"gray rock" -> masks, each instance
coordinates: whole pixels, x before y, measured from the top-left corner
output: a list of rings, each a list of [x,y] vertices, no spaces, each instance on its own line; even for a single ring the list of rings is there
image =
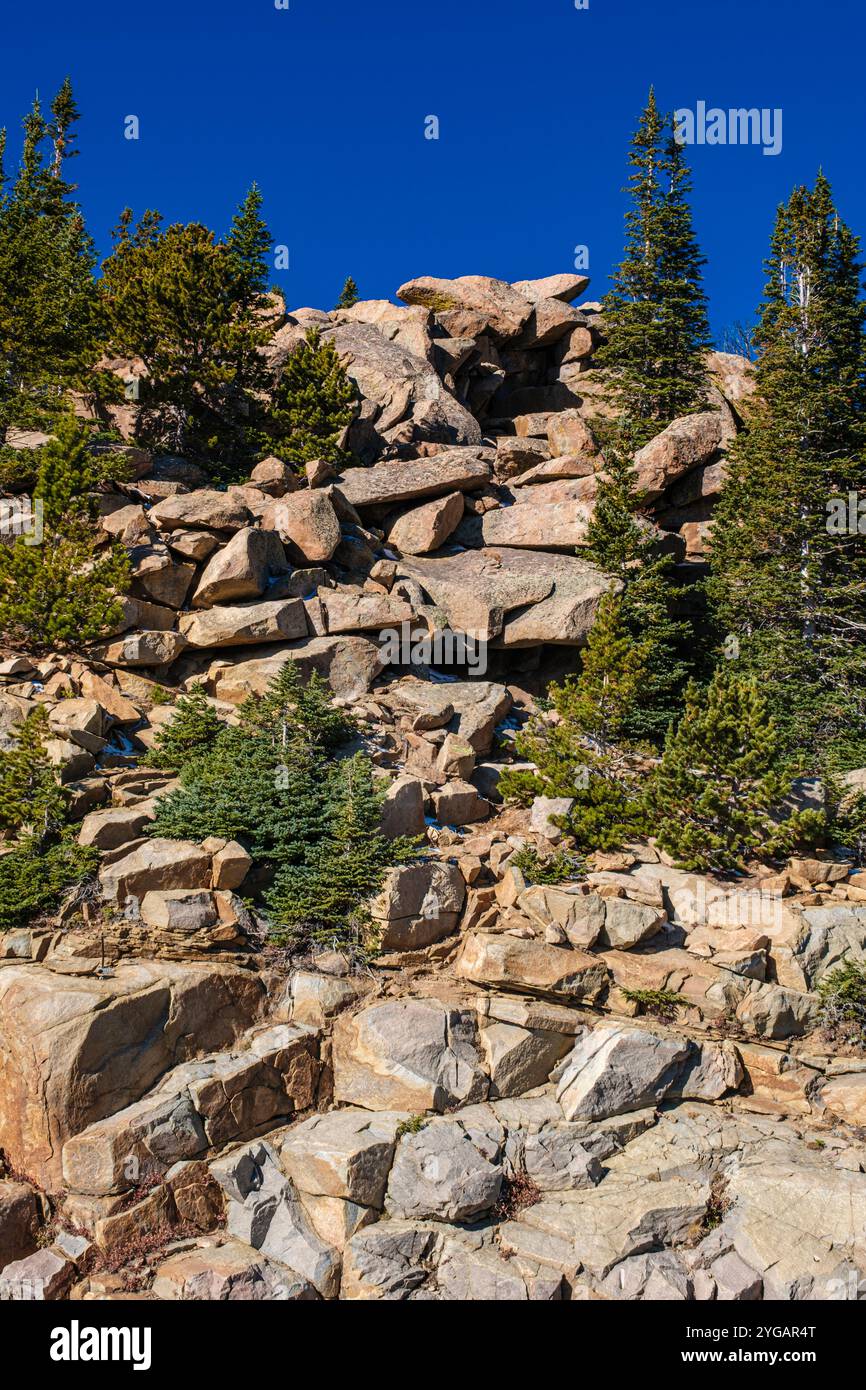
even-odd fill
[[[557,1097],[568,1119],[599,1119],[643,1108],[661,1100],[675,1083],[680,1067],[693,1047],[686,1039],[674,1037],[667,1038],[642,1030],[619,1024],[602,1024],[578,1041],[569,1059],[557,1087]]]

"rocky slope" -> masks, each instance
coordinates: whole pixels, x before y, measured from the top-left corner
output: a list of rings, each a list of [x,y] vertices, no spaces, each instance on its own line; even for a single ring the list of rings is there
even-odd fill
[[[49,711],[51,756],[70,791],[82,841],[101,850],[98,891],[73,897],[56,917],[0,938],[0,1292],[3,1298],[318,1299],[819,1299],[857,1297],[866,1275],[866,1060],[822,1031],[816,986],[841,959],[866,957],[866,876],[832,860],[793,860],[784,873],[726,884],[673,869],[649,842],[593,859],[584,878],[550,887],[527,882],[512,857],[525,844],[547,855],[559,837],[542,798],[526,813],[501,806],[496,785],[512,734],[552,675],[571,667],[609,581],[579,556],[603,461],[591,422],[604,407],[592,358],[604,329],[580,275],[509,285],[479,277],[414,281],[399,290],[406,307],[375,300],[329,315],[302,309],[276,322],[271,352],[284,361],[312,322],[333,338],[364,398],[346,440],[360,462],[336,477],[318,463],[300,480],[276,458],[257,466],[248,484],[217,492],[190,463],[127,449],[137,477],[103,496],[103,526],[131,551],[136,576],[119,630],[88,661],[8,651],[0,667],[0,738],[7,741],[36,702]],[[371,910],[381,926],[382,954],[360,973],[333,950],[293,961],[269,945],[241,898],[251,859],[238,843],[157,840],[144,833],[170,777],[137,764],[172,711],[162,692],[201,681],[225,718],[289,661],[322,673],[353,713],[388,791],[383,820],[389,834],[426,833],[425,857],[392,871]],[[707,410],[670,425],[636,459],[663,545],[694,571],[751,387],[749,363],[714,353]],[[485,662],[394,661],[388,634],[428,637],[448,630],[472,635]]]

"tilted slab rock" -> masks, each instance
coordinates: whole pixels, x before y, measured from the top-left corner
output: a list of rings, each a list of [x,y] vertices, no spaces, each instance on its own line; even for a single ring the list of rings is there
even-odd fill
[[[379,1221],[360,1231],[348,1242],[344,1255],[341,1298],[349,1300],[405,1300],[428,1282],[432,1263],[441,1247],[443,1228],[431,1223],[395,1221]]]
[[[420,498],[444,495],[456,491],[462,492],[480,489],[490,480],[490,467],[474,448],[449,449],[432,457],[407,463],[390,462],[378,464],[371,468],[347,468],[337,480],[336,486],[345,499],[356,507],[391,505]]]
[[[323,330],[323,338],[333,343],[350,377],[354,380],[362,395],[377,407],[376,430],[382,434],[406,420],[418,419],[422,438],[458,445],[480,444],[481,430],[473,416],[447,389],[434,369],[426,359],[408,351],[396,341],[391,341],[373,325],[361,323],[341,323]]]
[[[634,466],[638,486],[647,503],[656,500],[666,488],[696,466],[707,463],[723,444],[724,422],[720,411],[711,411],[682,417],[673,422],[634,455]]]
[[[525,553],[517,551],[500,552],[466,551],[452,556],[399,561],[398,572],[417,581],[435,604],[444,611],[453,630],[469,634],[480,641],[488,641],[502,633],[507,613],[536,604],[553,593],[555,581],[547,566],[545,557],[536,562],[531,554],[522,562],[511,558]]]
[[[504,340],[518,337],[530,317],[531,303],[526,296],[506,282],[483,276],[464,276],[452,280],[423,276],[403,284],[397,291],[397,297],[410,304],[421,305],[438,313],[449,311],[464,311],[472,318],[481,316],[492,334]]]
[[[399,1000],[373,1004],[351,1017],[340,1015],[334,1026],[334,1100],[374,1110],[442,1111],[485,1098],[488,1081],[481,1068],[477,1050],[475,1019],[472,1013],[431,1000]]]
[[[109,664],[134,668],[170,665],[189,645],[187,639],[180,633],[172,631],[144,631],[130,634],[119,641],[98,647],[93,654]]]
[[[454,968],[458,976],[478,984],[590,1003],[598,999],[607,986],[608,972],[603,960],[572,948],[548,945],[544,941],[523,939],[504,934],[469,933]]]
[[[484,1057],[485,1067],[490,1076],[490,1097],[506,1097],[517,1096],[546,1083],[555,1065],[571,1048],[572,1038],[558,1032],[527,1028],[504,1022],[492,1021],[482,1028],[479,1035]]]
[[[590,280],[588,276],[571,273],[564,273],[540,278],[513,282],[512,288],[534,303],[541,299],[555,299],[570,303],[584,293],[589,286]]]
[[[231,540],[210,559],[193,595],[192,604],[193,608],[209,608],[216,604],[247,598],[254,598],[264,593],[270,576],[289,569],[280,542],[273,533],[255,528],[244,528],[233,536]]]
[[[464,502],[462,492],[451,493],[403,513],[388,524],[387,533],[389,544],[402,554],[417,555],[437,550],[445,542],[462,519],[464,511]]]
[[[83,819],[78,837],[79,844],[104,849],[115,849],[131,840],[136,839],[143,833],[145,828],[153,819],[153,814],[147,809],[112,807],[90,812]]]
[[[148,514],[149,520],[161,530],[170,532],[183,528],[205,528],[220,531],[234,531],[248,525],[251,519],[249,509],[229,493],[203,489],[198,489],[190,493],[168,497],[151,508]]]
[[[215,607],[181,616],[179,623],[181,633],[191,647],[204,648],[268,643],[280,639],[290,641],[306,635],[308,628],[303,601],[298,598],[247,605]]]
[[[602,1024],[576,1042],[557,1086],[557,1098],[567,1119],[595,1120],[644,1108],[661,1100],[672,1089],[682,1065],[692,1050],[692,1045],[686,1038],[660,1037],[650,1032],[624,1026]]]
[[[5,965],[0,972],[0,1144],[14,1165],[55,1190],[61,1179],[61,1151],[66,1140],[105,1116],[138,1101],[167,1069],[198,1053],[229,1046],[254,1020],[263,1001],[263,984],[248,971],[228,966],[138,962],[119,963],[110,979],[59,973],[43,965]]]
[[[262,513],[261,522],[263,530],[276,532],[281,541],[294,546],[306,563],[313,564],[330,560],[340,543],[341,538],[340,523],[329,493],[319,489],[297,491],[269,505]]]

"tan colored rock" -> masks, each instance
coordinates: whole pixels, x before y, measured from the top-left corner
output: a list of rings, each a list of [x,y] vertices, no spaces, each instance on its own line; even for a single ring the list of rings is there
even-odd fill
[[[0,972],[0,1145],[15,1168],[28,1173],[54,1191],[61,1181],[61,1152],[67,1139],[106,1115],[139,1100],[165,1071],[181,1060],[231,1044],[254,1019],[263,1002],[263,985],[249,971],[227,966],[133,961],[118,963],[111,978],[57,972],[46,965],[5,964]]]
[[[82,696],[97,702],[108,717],[121,724],[128,723],[137,723],[141,717],[141,712],[133,702],[124,696],[113,686],[90,670],[84,670],[80,678],[79,684]]]
[[[280,541],[274,533],[254,528],[244,528],[236,533],[227,544],[210,559],[192,597],[192,607],[197,608],[209,608],[214,605],[234,600],[254,598],[265,592],[269,576],[288,569]]]
[[[181,633],[170,631],[145,631],[130,634],[119,641],[100,647],[97,653],[101,659],[108,663],[132,668],[170,665],[188,646],[187,640]]]
[[[829,1078],[820,1088],[820,1101],[830,1111],[848,1124],[860,1128],[866,1128],[866,1072],[854,1072]]]
[[[0,1181],[0,1271],[12,1262],[24,1259],[37,1249],[39,1229],[42,1223],[42,1211],[39,1195],[30,1183],[6,1179]]]
[[[355,1003],[373,990],[374,984],[367,975],[342,977],[311,971],[299,970],[293,976],[291,982],[291,1021],[318,1028],[324,1026],[330,1018]]]
[[[406,835],[412,836],[423,834],[425,827],[424,805],[425,799],[423,782],[416,777],[408,774],[401,774],[390,783],[383,803],[381,825],[382,833],[391,839]]]
[[[437,550],[450,536],[463,517],[464,507],[463,495],[459,492],[453,492],[404,513],[391,523],[387,533],[390,544],[403,554],[417,555]]]
[[[275,456],[270,456],[254,466],[251,475],[251,481],[256,487],[269,494],[278,497],[298,489],[299,483],[297,476],[290,466]]]
[[[448,826],[463,826],[487,819],[490,813],[490,804],[482,798],[472,784],[459,778],[447,782],[441,790],[432,793],[432,800],[435,818],[440,824]]]
[[[282,1168],[301,1193],[337,1198],[382,1210],[388,1176],[393,1159],[398,1127],[407,1117],[406,1112],[377,1112],[349,1109],[313,1117],[290,1129],[279,1148]]]
[[[327,634],[334,634],[367,631],[379,632],[384,629],[400,629],[402,623],[411,621],[413,614],[412,607],[407,603],[386,593],[382,594],[365,593],[349,588],[343,589],[324,589],[319,592],[318,599],[321,604]]]
[[[252,858],[244,848],[236,841],[228,841],[213,851],[213,888],[217,890],[233,890],[239,888],[253,864]],[[204,841],[202,847],[209,851],[212,841]]]
[[[577,409],[567,409],[550,417],[547,434],[551,452],[554,457],[564,455],[594,462],[598,461],[599,452],[597,443],[590,427]]]
[[[341,1015],[335,1022],[333,1040],[334,1100],[376,1111],[400,1110],[415,1113],[431,1110],[442,1111],[485,1099],[488,1082],[482,1070],[476,1049],[474,1015],[433,999],[402,999],[374,1003],[353,1016]]]
[[[634,456],[634,465],[638,485],[647,502],[656,500],[666,488],[696,466],[707,463],[723,444],[724,419],[719,411],[708,411],[679,418],[671,423]]]
[[[150,927],[178,932],[195,932],[215,925],[218,919],[216,904],[212,892],[201,889],[175,889],[171,890],[149,890],[143,897],[140,908],[142,920]]]
[[[294,547],[305,562],[313,564],[331,559],[341,540],[340,524],[332,501],[327,492],[320,489],[308,489],[295,492],[268,506],[262,514],[261,522],[263,529],[276,531],[282,541]]]
[[[563,273],[535,279],[513,282],[512,288],[534,303],[544,299],[556,299],[569,304],[585,292],[590,282],[589,277],[572,273]]]
[[[130,897],[142,898],[150,891],[182,889],[206,889],[211,887],[212,868],[210,855],[198,845],[193,842],[152,837],[144,844],[110,863],[104,863],[99,874],[99,881],[104,897],[121,905]]]
[[[215,607],[181,616],[179,624],[183,637],[190,646],[201,648],[247,645],[300,638],[307,633],[307,622],[303,602],[299,599],[289,599],[255,604]]]
[[[595,1002],[607,987],[608,973],[605,961],[569,947],[548,945],[542,941],[521,939],[505,934],[469,933],[454,968],[457,976],[477,984],[589,1003]]]
[[[487,512],[482,521],[482,534],[486,546],[550,550],[568,550],[585,544],[592,510],[588,504],[578,501],[537,504],[529,499],[525,504]]]
[[[228,1241],[220,1245],[182,1251],[169,1257],[158,1267],[153,1286],[154,1297],[168,1301],[315,1301],[319,1295],[310,1283],[291,1269],[238,1241]]]
[[[465,276],[452,280],[424,276],[405,283],[396,292],[406,303],[420,305],[437,313],[456,311],[465,315],[468,323],[474,326],[474,321],[480,317],[493,335],[504,340],[518,337],[530,317],[531,303],[526,296],[505,282],[483,276]],[[457,325],[451,322],[450,327],[453,335]]]
[[[412,500],[480,489],[490,480],[490,468],[474,447],[447,449],[431,458],[406,463],[388,462],[369,468],[351,468],[344,471],[336,485],[343,497],[355,507],[394,505]]]
[[[196,488],[194,492],[167,497],[150,509],[149,516],[150,522],[161,530],[171,532],[181,528],[199,529],[204,528],[220,531],[236,531],[247,525],[250,519],[250,512],[239,500],[227,492]]]
[[[370,912],[378,926],[383,950],[417,950],[447,937],[455,930],[465,899],[465,884],[457,865],[431,860],[396,866],[387,872],[383,888],[370,904]]]
[[[48,1247],[6,1266],[0,1275],[0,1301],[56,1301],[66,1298],[77,1276],[76,1265],[64,1253],[55,1247]]]
[[[151,812],[133,808],[110,807],[103,810],[91,811],[83,820],[78,838],[79,844],[105,850],[115,849],[128,842],[139,838],[153,817]]]

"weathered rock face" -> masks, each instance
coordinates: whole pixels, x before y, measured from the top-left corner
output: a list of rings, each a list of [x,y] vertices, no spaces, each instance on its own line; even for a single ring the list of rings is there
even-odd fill
[[[388,871],[384,887],[371,904],[370,912],[379,929],[382,950],[413,950],[429,945],[449,935],[455,930],[465,897],[465,883],[458,866],[451,864],[429,861],[407,864]]]
[[[689,1042],[681,1037],[661,1038],[647,1031],[617,1026],[597,1028],[578,1041],[567,1063],[557,1087],[557,1097],[567,1119],[596,1120],[634,1110],[640,1110],[661,1100],[674,1083],[678,1072],[691,1050]]]
[[[462,493],[455,492],[404,512],[388,528],[388,539],[390,544],[398,549],[402,555],[417,555],[437,550],[449,537],[463,517],[464,505]]]
[[[495,1134],[479,1134],[473,1127],[470,1110],[465,1120],[435,1120],[424,1126],[416,1134],[407,1134],[400,1140],[389,1179],[385,1204],[388,1214],[399,1219],[463,1222],[478,1219],[490,1211],[498,1199],[502,1181],[502,1170],[498,1161],[500,1149]]]
[[[482,487],[490,478],[490,468],[475,448],[451,449],[430,459],[403,464],[387,463],[365,469],[351,468],[344,471],[337,481],[337,487],[344,498],[356,508],[395,505],[421,498],[443,496],[455,491],[461,492]]]
[[[474,331],[480,320],[484,330],[502,341],[519,337],[532,312],[531,303],[526,296],[505,282],[482,276],[464,276],[452,281],[426,276],[406,283],[397,290],[398,297],[410,304],[418,304],[437,312],[454,311],[457,316],[449,323],[454,336],[460,336],[460,327]]]
[[[119,965],[111,979],[57,973],[43,965],[6,965],[0,972],[0,1144],[16,1167],[53,1188],[61,1179],[61,1150],[66,1139],[104,1116],[138,1100],[171,1064],[231,1043],[254,1021],[263,1002],[262,984],[248,972],[230,967],[136,962]]]
[[[358,636],[322,636],[312,638],[305,642],[275,649],[249,660],[212,668],[213,692],[217,698],[232,704],[240,704],[252,693],[263,694],[269,683],[288,660],[296,662],[305,681],[314,670],[328,682],[336,696],[354,698],[368,691],[382,667],[378,648],[373,642]]]
[[[262,514],[261,525],[267,531],[276,532],[280,540],[291,546],[304,562],[312,564],[330,560],[339,546],[341,538],[340,524],[332,500],[326,492],[317,489],[296,492],[267,507]]]
[[[381,436],[408,419],[416,426],[412,434],[420,440],[436,440],[457,445],[480,443],[481,431],[474,417],[448,391],[429,362],[386,338],[372,325],[360,323],[345,323],[326,330],[323,336],[333,341],[350,377],[355,381],[363,396],[378,409],[374,427]]]
[[[570,1001],[591,1003],[599,997],[607,986],[608,972],[603,961],[584,952],[566,947],[549,945],[542,941],[521,939],[507,935],[493,935],[469,933],[454,969],[460,977],[477,984],[554,997]]]
[[[350,1018],[341,1015],[334,1027],[334,1100],[374,1110],[442,1111],[485,1098],[488,1082],[481,1068],[476,1046],[474,1018],[469,1014],[433,1000],[402,1000],[372,1005]]]
[[[180,528],[202,528],[231,532],[239,530],[249,522],[250,514],[247,508],[229,493],[199,489],[194,492],[169,497],[153,506],[149,513],[150,522],[162,530],[173,531]]]
[[[31,1184],[9,1180],[0,1180],[0,1271],[14,1261],[22,1260],[35,1252],[42,1213],[38,1194]]]
[[[639,487],[647,502],[656,500],[668,486],[698,465],[705,464],[722,445],[724,434],[724,422],[720,412],[707,412],[681,418],[668,426],[635,455],[634,464]]]
[[[200,648],[225,647],[273,642],[277,640],[293,641],[307,634],[307,621],[303,603],[299,598],[257,604],[216,607],[182,616],[179,623],[181,634],[189,645]]]

